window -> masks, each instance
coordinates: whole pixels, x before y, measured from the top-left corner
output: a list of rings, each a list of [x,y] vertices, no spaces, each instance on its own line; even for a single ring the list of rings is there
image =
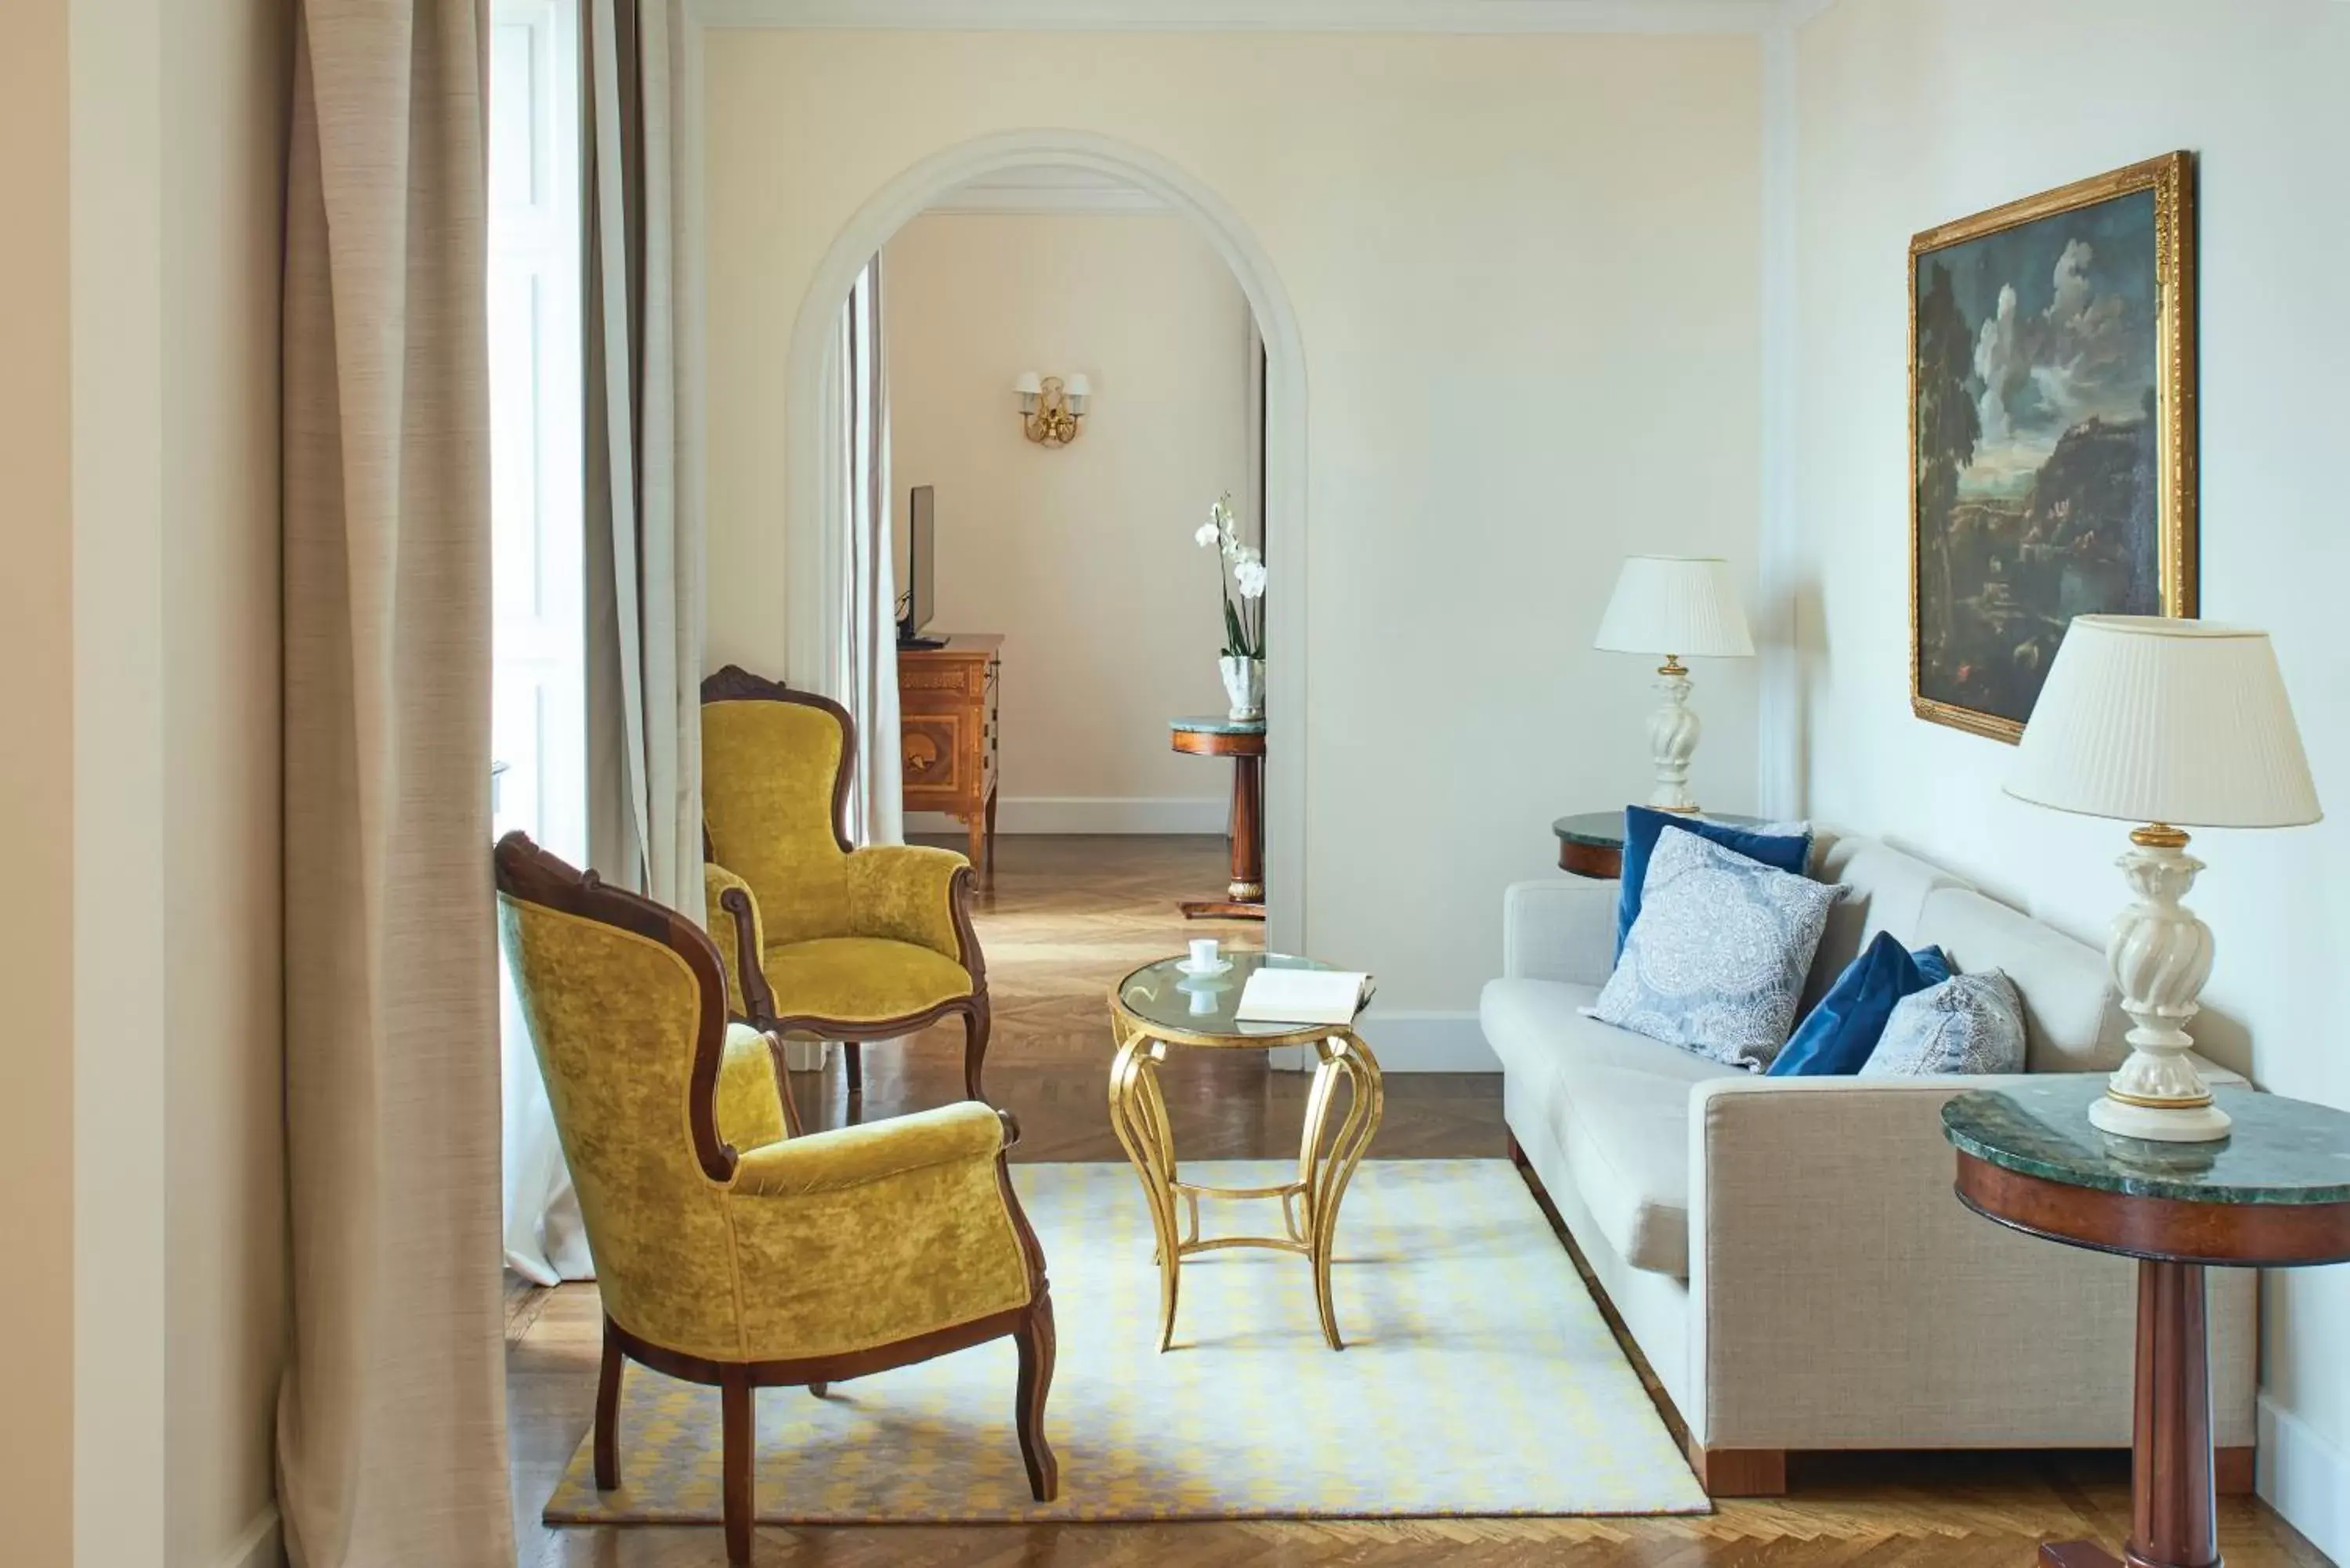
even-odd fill
[[[494,753],[502,764],[496,831],[519,828],[575,864],[586,855],[583,510],[578,75],[576,0],[495,0],[490,53],[490,245],[488,290],[494,581]]]

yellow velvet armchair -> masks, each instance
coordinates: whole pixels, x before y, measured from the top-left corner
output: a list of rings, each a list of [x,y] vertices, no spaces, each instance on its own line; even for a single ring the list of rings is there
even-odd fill
[[[618,1484],[618,1417],[623,1360],[721,1390],[724,1530],[731,1563],[749,1561],[754,1510],[754,1389],[806,1384],[820,1397],[827,1386],[1009,1335],[1017,1340],[1016,1429],[1034,1497],[1049,1501],[1057,1492],[1056,1463],[1043,1429],[1056,1343],[1044,1254],[1013,1190],[1003,1154],[1017,1135],[1009,1116],[972,1101],[871,1124],[797,1137],[775,1037],[726,1019],[725,976],[716,945],[686,918],[576,870],[514,833],[494,852],[501,932],[585,1220],[604,1307],[604,1345],[593,1435],[596,1485]]]
[[[861,1041],[902,1037],[957,1014],[965,1021],[964,1087],[970,1099],[985,1100],[982,1074],[991,1020],[983,960],[972,920],[972,875],[967,859],[951,850],[899,846],[851,848],[845,810],[855,752],[853,720],[839,705],[815,694],[793,691],[730,664],[702,682],[702,731],[707,918],[726,961],[731,1013],[764,1031],[843,1043],[849,1093],[862,1093]]]

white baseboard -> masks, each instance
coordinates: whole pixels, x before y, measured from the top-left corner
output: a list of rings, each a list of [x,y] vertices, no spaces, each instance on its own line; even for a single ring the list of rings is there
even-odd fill
[[[2264,1392],[2257,1401],[2257,1493],[2322,1552],[2337,1563],[2350,1563],[2350,1457],[2293,1414],[2273,1403]]]
[[[1502,1064],[1484,1038],[1475,1012],[1382,1012],[1375,1003],[1362,1020],[1360,1032],[1387,1073],[1499,1073]]]
[[[1005,797],[997,799],[997,830],[1005,835],[1222,835],[1227,830],[1228,797]],[[941,813],[915,812],[907,814],[904,829],[908,835],[960,835],[967,831],[962,824]]]
[[[218,1561],[217,1568],[284,1568],[286,1560],[283,1547],[280,1513],[274,1504],[265,1508]]]
[[[1387,1074],[1446,1073],[1497,1073],[1502,1065],[1484,1038],[1474,1012],[1381,1012],[1376,1005],[1362,1020],[1360,1033]],[[1304,1071],[1313,1066],[1314,1055],[1308,1047],[1297,1047],[1267,1053],[1276,1069]]]

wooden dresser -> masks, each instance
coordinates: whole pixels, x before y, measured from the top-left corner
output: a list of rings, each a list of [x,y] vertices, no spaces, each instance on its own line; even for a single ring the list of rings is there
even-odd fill
[[[1001,634],[955,634],[937,649],[900,649],[898,653],[904,810],[943,812],[963,822],[969,833],[969,857],[981,878],[992,880],[998,775],[998,683]]]

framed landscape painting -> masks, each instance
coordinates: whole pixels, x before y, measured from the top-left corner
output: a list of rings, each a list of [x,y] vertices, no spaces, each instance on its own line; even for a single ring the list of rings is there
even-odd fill
[[[2178,151],[1918,234],[1911,243],[1911,680],[1913,710],[1919,717],[2012,742],[2019,738],[2071,618],[2088,613],[2197,615],[2194,235],[2192,155]]]

